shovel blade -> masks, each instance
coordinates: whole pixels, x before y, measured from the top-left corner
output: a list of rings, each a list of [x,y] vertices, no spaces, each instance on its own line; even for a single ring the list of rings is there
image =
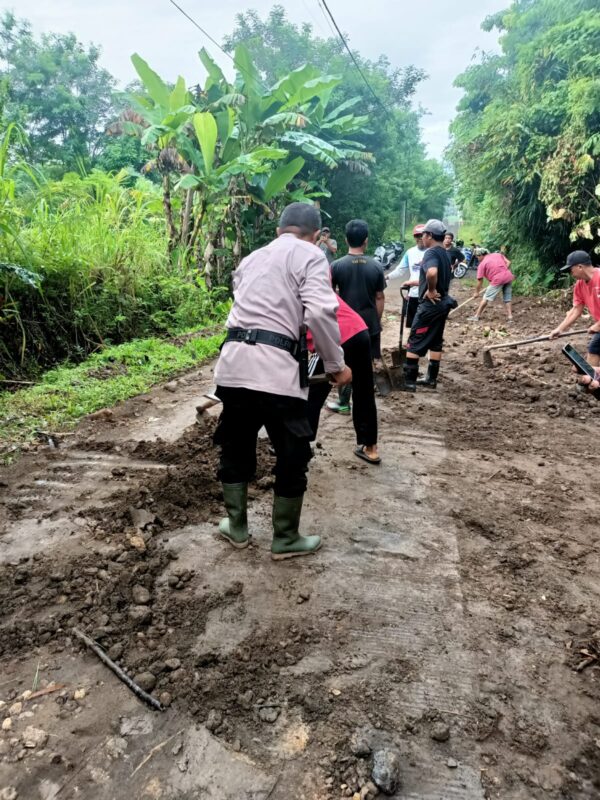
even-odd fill
[[[383,372],[376,372],[374,375],[375,384],[378,391],[381,396],[384,397],[390,394],[393,388],[390,380],[387,374]]]
[[[406,358],[406,349],[402,347],[398,349],[391,352],[391,356],[392,364],[393,368],[398,368],[402,367],[405,362]]]
[[[492,368],[494,367],[494,364],[493,359],[491,353],[487,350],[484,349],[483,354],[483,363],[485,367]]]

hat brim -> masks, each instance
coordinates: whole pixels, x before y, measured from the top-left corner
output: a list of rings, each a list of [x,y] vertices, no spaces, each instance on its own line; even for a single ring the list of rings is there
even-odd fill
[[[576,265],[571,265],[567,264],[563,266],[562,266],[559,271],[562,272],[566,272],[571,270],[572,266],[578,266]]]

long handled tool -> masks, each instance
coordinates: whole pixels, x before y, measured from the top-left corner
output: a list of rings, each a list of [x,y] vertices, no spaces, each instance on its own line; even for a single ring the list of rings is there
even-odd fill
[[[406,296],[402,287],[400,290],[402,301],[400,327],[398,348],[391,351],[391,355],[392,367],[386,367],[387,379],[390,385],[387,394],[392,388],[397,389],[402,387],[404,380],[404,372],[403,367],[406,357],[406,349],[403,345],[403,339],[406,313],[407,309]]]
[[[448,316],[451,316],[465,306],[471,302],[475,299],[479,298],[483,290],[474,295],[473,295],[459,305],[455,308],[451,310]]]
[[[484,348],[483,353],[483,362],[486,367],[494,367],[493,359],[490,351],[499,349],[510,348],[515,348],[519,346],[550,340],[550,334],[536,337],[505,343]],[[560,334],[553,338],[563,338],[563,337],[580,335],[588,333],[588,329],[586,328]]]
[[[205,426],[209,415],[205,412],[222,402],[216,395],[209,393],[205,393],[201,398],[196,408],[196,423],[201,426]],[[311,375],[309,378],[309,385],[321,384],[331,382],[331,376],[326,372],[321,374]]]

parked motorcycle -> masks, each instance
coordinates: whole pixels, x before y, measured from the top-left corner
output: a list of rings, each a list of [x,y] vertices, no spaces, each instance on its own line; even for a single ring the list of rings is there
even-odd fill
[[[477,269],[477,259],[473,258],[474,252],[472,247],[461,247],[461,249],[465,255],[465,260],[456,265],[454,269],[454,278],[464,278],[469,269]]]
[[[388,244],[383,244],[377,247],[374,254],[374,258],[381,264],[384,270],[388,270],[396,266],[403,254],[404,250],[404,245],[400,242],[392,242]]]

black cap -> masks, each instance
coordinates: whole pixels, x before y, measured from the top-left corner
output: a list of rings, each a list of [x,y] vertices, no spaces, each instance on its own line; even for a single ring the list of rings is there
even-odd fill
[[[577,250],[569,254],[567,258],[567,262],[564,266],[560,268],[561,272],[570,270],[572,267],[581,265],[584,266],[591,266],[592,264],[591,258],[587,252],[581,250]]]

